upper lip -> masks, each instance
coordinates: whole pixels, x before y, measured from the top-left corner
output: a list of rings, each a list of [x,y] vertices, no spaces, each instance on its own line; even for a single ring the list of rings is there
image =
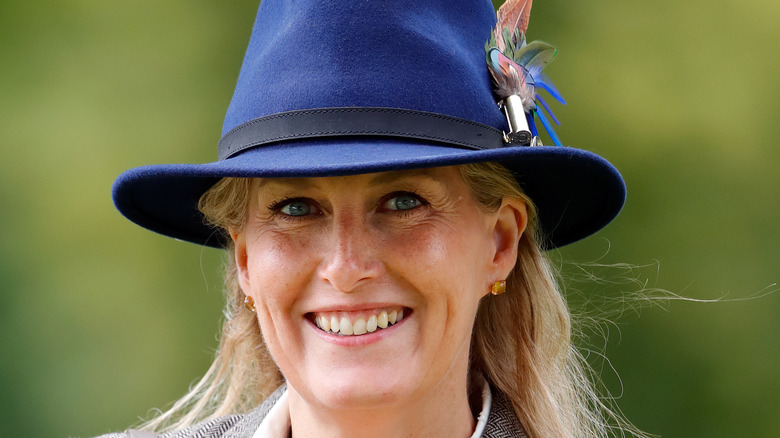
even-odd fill
[[[378,302],[366,303],[361,303],[328,304],[328,305],[319,306],[305,313],[316,313],[339,312],[363,312],[395,307],[409,308],[411,307],[395,302]]]

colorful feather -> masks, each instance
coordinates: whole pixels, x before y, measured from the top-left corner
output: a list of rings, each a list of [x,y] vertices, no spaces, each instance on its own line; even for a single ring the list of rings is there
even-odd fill
[[[541,72],[557,55],[557,48],[547,43],[539,41],[526,42],[525,34],[529,20],[532,0],[507,0],[497,11],[497,24],[486,44],[486,61],[494,83],[494,92],[503,108],[509,96],[515,95],[521,98],[523,110],[526,114],[530,130],[537,136],[534,120],[537,116],[556,145],[561,145],[559,138],[552,129],[552,124],[544,114],[545,110],[555,124],[560,124],[545,101],[536,92],[537,88],[543,89],[559,102],[565,105],[565,100],[549,78]]]
[[[541,106],[550,116],[555,123],[560,126],[560,123],[544,99],[539,95],[537,95],[536,98],[537,102],[541,104]]]
[[[499,50],[504,52],[505,48],[505,40],[502,36],[505,29],[509,32],[514,29],[519,35],[524,35],[528,26],[532,4],[532,0],[508,0],[497,10],[497,24],[494,32]],[[517,45],[518,41],[514,39],[513,43]],[[506,39],[511,40],[511,38]]]
[[[534,106],[527,106],[527,102],[533,102],[535,96],[533,78],[529,75],[527,70],[502,53],[496,48],[491,48],[488,52],[487,61],[489,69],[494,79],[494,92],[501,100],[511,95],[517,95],[521,97],[525,111],[529,112]]]

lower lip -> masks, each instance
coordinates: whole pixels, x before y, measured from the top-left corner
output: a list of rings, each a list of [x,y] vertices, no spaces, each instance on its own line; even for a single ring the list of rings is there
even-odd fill
[[[348,347],[368,345],[379,341],[392,334],[410,318],[413,314],[405,315],[402,320],[384,329],[379,329],[374,332],[361,335],[341,336],[337,334],[326,332],[317,327],[311,320],[306,319],[316,334],[326,341],[336,345]],[[407,313],[408,309],[404,309],[404,313]]]

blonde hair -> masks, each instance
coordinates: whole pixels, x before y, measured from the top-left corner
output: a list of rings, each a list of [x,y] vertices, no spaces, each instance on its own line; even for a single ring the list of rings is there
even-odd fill
[[[569,310],[555,280],[554,272],[540,246],[533,205],[508,170],[498,163],[478,163],[458,166],[474,198],[485,211],[495,211],[506,197],[522,199],[529,206],[529,224],[519,243],[517,264],[507,279],[507,291],[501,296],[486,296],[480,303],[472,334],[470,368],[472,376],[480,374],[509,397],[516,414],[531,438],[553,437],[578,438],[624,435],[645,436],[602,401],[595,390],[590,369],[571,341],[572,328]],[[226,311],[221,338],[214,362],[201,380],[169,410],[143,426],[147,429],[178,429],[207,418],[249,411],[260,403],[283,382],[281,374],[267,351],[254,313],[243,307],[244,295],[238,284],[232,247],[228,244],[225,275]],[[224,178],[202,196],[198,207],[211,224],[223,230],[240,230],[245,226],[250,180],[243,178]]]

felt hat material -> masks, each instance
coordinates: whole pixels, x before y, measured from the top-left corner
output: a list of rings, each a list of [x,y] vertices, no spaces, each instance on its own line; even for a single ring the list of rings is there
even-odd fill
[[[288,177],[333,176],[492,161],[508,166],[538,209],[545,249],[565,245],[598,231],[616,216],[625,200],[625,187],[619,172],[603,158],[582,149],[548,146],[504,146],[500,135],[508,127],[492,93],[484,49],[497,17],[489,0],[364,1],[262,0],[236,87],[224,124],[217,161],[204,164],[153,165],[134,168],[119,175],[112,190],[115,204],[122,214],[143,227],[176,238],[217,247],[222,245],[226,236],[204,224],[196,205],[200,196],[222,177]]]

